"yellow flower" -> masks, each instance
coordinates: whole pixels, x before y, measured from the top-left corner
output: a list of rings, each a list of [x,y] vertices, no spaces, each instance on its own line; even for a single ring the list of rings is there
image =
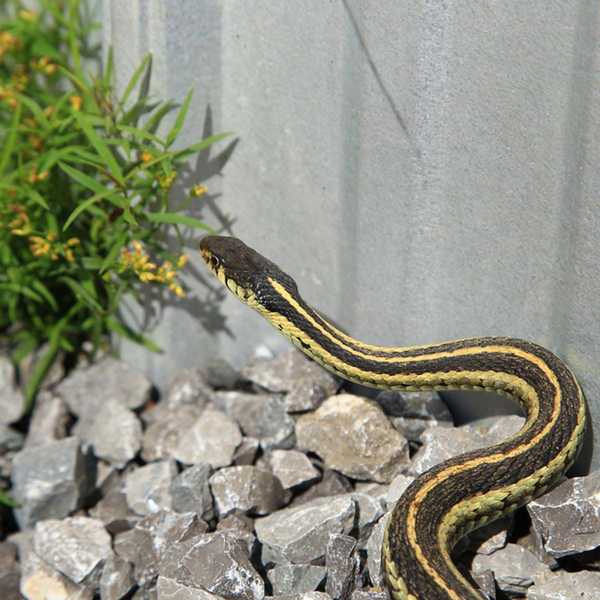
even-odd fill
[[[51,247],[49,242],[45,239],[39,236],[29,236],[30,250],[34,256],[43,256],[47,255]]]
[[[187,263],[188,261],[188,257],[185,255],[183,254],[179,256],[177,263],[177,268],[180,269],[184,267]]]
[[[66,245],[70,247],[75,246],[80,244],[80,242],[79,238],[75,237],[74,237],[67,240]]]
[[[37,20],[38,15],[35,11],[22,9],[23,10],[20,10],[18,14],[21,19],[29,22],[33,22]]]
[[[172,185],[175,179],[176,175],[177,175],[175,171],[173,171],[167,175],[161,176],[158,179],[159,184],[161,188],[166,190],[170,188]]]
[[[168,288],[177,296],[181,298],[185,297],[186,295],[182,287],[179,285],[175,283],[171,283]]]
[[[11,221],[9,223],[9,227],[13,235],[25,236],[31,232],[31,226],[29,218],[24,208],[18,204],[11,204],[9,207],[12,211],[16,213],[16,217]]]
[[[153,157],[152,153],[151,153],[147,151],[143,151],[141,155],[141,160],[145,163],[149,162]]]
[[[75,258],[73,251],[69,248],[66,248],[64,252],[65,257],[68,262],[74,262]]]
[[[73,110],[78,111],[81,109],[82,104],[83,100],[81,96],[75,95],[71,96],[70,95],[69,101]]]
[[[193,186],[191,190],[191,195],[195,197],[200,197],[207,193],[208,190],[207,187],[201,184],[196,184],[198,185]]]

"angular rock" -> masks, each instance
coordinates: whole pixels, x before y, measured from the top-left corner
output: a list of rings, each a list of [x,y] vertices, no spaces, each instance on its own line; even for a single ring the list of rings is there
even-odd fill
[[[221,358],[211,358],[208,362],[204,371],[204,376],[205,380],[210,387],[214,389],[222,389],[229,390],[234,389],[240,378],[240,373],[231,366],[228,362]]]
[[[318,480],[319,480],[321,475],[304,453],[296,450],[274,450],[270,453],[269,460],[273,473],[280,481],[284,489],[289,489]]]
[[[350,536],[341,534],[331,534],[327,543],[326,556],[327,578],[325,590],[334,600],[347,600],[352,592],[358,567],[358,558],[355,554],[356,544],[356,540]]]
[[[437,391],[399,392],[386,390],[379,393],[375,399],[387,415],[392,417],[392,422],[396,425],[404,426],[411,435],[411,441],[418,441],[418,429],[423,430],[433,425],[452,426],[453,420],[451,413]]]
[[[19,563],[17,561],[17,548],[12,542],[2,542],[0,545],[0,597],[4,600],[20,600],[20,583],[21,571]]]
[[[34,447],[65,438],[67,434],[67,427],[70,420],[66,403],[58,396],[52,393],[46,391],[38,394],[29,427],[25,447]]]
[[[18,451],[22,449],[25,439],[23,434],[8,426],[0,423],[0,455],[4,455],[5,453]]]
[[[517,595],[523,595],[527,593],[527,589],[538,579],[543,577],[546,571],[546,566],[537,559],[532,553],[518,545],[510,543],[503,548],[490,555],[479,554],[475,556],[472,565],[473,574],[481,573],[489,570],[493,572],[498,586],[505,593]]]
[[[212,467],[207,463],[199,463],[186,469],[174,478],[171,484],[170,493],[172,500],[172,506],[173,510],[180,513],[189,512],[197,513],[201,518],[207,521],[212,519],[214,515],[213,497],[210,488],[209,481],[213,471]]]
[[[486,600],[496,600],[496,584],[493,572],[489,570],[473,575],[473,579],[479,588],[479,590],[483,593]]]
[[[164,556],[175,549],[181,551],[196,539],[206,533],[207,525],[193,513],[178,514],[168,510],[162,510],[144,518],[131,530],[117,535],[114,542],[114,550],[120,558],[133,564],[134,570],[134,578],[138,584],[147,587],[152,583],[158,574],[160,563]]]
[[[381,518],[374,527],[367,543],[367,566],[370,579],[372,584],[377,587],[385,587],[385,583],[382,566],[381,559],[383,540],[386,527],[392,512],[388,512]]]
[[[362,492],[353,492],[347,495],[355,501],[357,513],[355,517],[355,527],[357,530],[357,544],[359,549],[365,548],[372,531],[376,524],[384,514],[384,502],[378,498]]]
[[[26,449],[14,455],[12,478],[13,484],[12,496],[22,505],[14,511],[19,526],[24,529],[33,526],[38,520],[65,517],[80,507],[83,499],[94,489],[96,463],[92,457],[82,453],[79,441],[73,437]]]
[[[165,460],[143,466],[127,474],[125,482],[125,493],[130,509],[140,515],[147,515],[163,509],[170,509],[172,505],[171,486],[174,479],[177,475],[177,467],[175,462],[171,460]]]
[[[129,530],[140,520],[140,516],[133,512],[129,506],[125,493],[120,487],[108,490],[105,494],[95,506],[88,511],[91,517],[101,520],[108,532],[114,535],[123,531]]]
[[[572,573],[562,571],[547,576],[540,582],[536,581],[534,585],[528,589],[527,600],[575,600],[597,600],[600,587],[600,572],[583,571]]]
[[[251,556],[256,544],[256,539],[253,533],[254,529],[254,521],[246,515],[234,513],[219,521],[216,529],[219,531],[228,531],[237,539],[245,544],[247,548],[248,555]]]
[[[250,465],[254,464],[260,444],[259,440],[256,438],[244,436],[241,443],[235,451],[233,457],[233,464],[236,466]]]
[[[39,557],[43,557],[44,561],[76,583],[80,583],[94,575],[98,576],[107,559],[112,556],[111,539],[101,521],[86,517],[72,517],[62,520],[47,520],[38,522],[35,527],[34,540],[35,551]]]
[[[159,574],[186,586],[200,588],[212,593],[220,595],[232,600],[262,600],[264,596],[264,583],[250,562],[246,545],[226,530],[208,533],[176,545],[172,544],[166,549],[159,563]]]
[[[233,419],[238,423],[244,435],[257,438],[265,451],[276,448],[291,448],[294,444],[294,420],[287,413],[281,396],[273,394],[253,394],[235,391],[216,393],[215,402]]]
[[[323,473],[321,481],[313,485],[293,499],[291,506],[299,506],[317,498],[333,496],[347,493],[352,491],[352,485],[348,479],[343,475],[334,470],[326,469]]]
[[[507,439],[521,428],[524,422],[523,417],[514,415],[482,419],[474,423],[459,427],[451,428],[443,426],[434,426],[424,431],[421,437],[423,445],[415,455],[408,469],[409,474],[418,475],[428,470],[434,466],[455,456],[477,449],[489,446]]]
[[[348,394],[341,394],[328,398],[316,412],[301,415],[296,424],[296,434],[299,447],[315,452],[324,459],[326,465],[330,468],[338,470],[349,477],[380,482],[389,482],[409,463],[408,442],[391,425],[381,409],[377,404],[364,398]]]
[[[173,408],[185,405],[193,405],[199,409],[203,409],[210,400],[214,392],[206,382],[204,373],[199,369],[181,369],[171,381],[167,387],[165,402],[168,407]]]
[[[220,516],[225,516],[235,511],[256,515],[263,515],[268,514],[283,506],[286,500],[286,494],[278,478],[271,473],[253,466],[240,466],[220,469],[210,478],[210,487],[215,500],[215,505]]]
[[[307,564],[291,565],[293,564],[283,564],[276,566],[267,572],[267,576],[272,585],[273,595],[303,594],[304,593],[314,591],[322,584],[327,574],[326,567]]]
[[[102,600],[120,600],[130,592],[135,584],[133,577],[133,569],[131,563],[127,562],[114,554],[105,561],[100,582],[100,595]]]
[[[596,471],[585,477],[576,477],[567,480],[554,489],[528,504],[527,509],[531,517],[534,532],[543,545],[545,551],[555,558],[559,558],[588,551],[600,547],[600,471]]]
[[[225,600],[220,596],[195,587],[191,587],[178,582],[175,579],[159,576],[157,580],[156,590],[157,592],[157,600]]]
[[[126,408],[134,409],[142,407],[150,397],[152,386],[151,382],[139,371],[129,366],[123,361],[108,356],[88,367],[76,369],[56,387],[56,391],[66,403],[73,414],[79,417],[91,416],[102,406],[113,399]]]
[[[284,397],[284,405],[289,413],[305,412],[317,409],[327,398],[335,393],[339,387],[340,383],[335,377],[322,368],[318,378],[310,376],[299,379],[292,384],[288,392]]]
[[[173,457],[184,464],[209,463],[214,469],[230,465],[235,451],[242,439],[238,425],[224,413],[207,407],[201,415],[181,437],[177,446],[172,453]]]
[[[268,516],[255,521],[256,536],[263,545],[263,564],[285,562],[300,564],[309,563],[324,558],[329,535],[333,533],[348,534],[353,527],[356,508],[354,500],[348,496],[338,498],[319,498],[296,507],[280,510]]]
[[[351,596],[351,600],[389,600],[390,596],[386,590],[379,591],[376,589],[364,589],[362,590],[355,590]]]
[[[115,400],[109,400],[98,408],[94,415],[89,415],[79,421],[74,431],[77,436],[84,442],[91,445],[96,456],[103,459],[119,468],[123,467],[136,456],[141,447],[142,439],[142,431],[141,424],[135,413]]]
[[[328,594],[324,592],[312,591],[314,592],[309,592],[292,594],[288,594],[273,596],[273,600],[332,600]]]
[[[22,414],[25,406],[24,398],[20,389],[16,386],[15,371],[14,367],[10,360],[4,355],[0,355],[0,423],[5,424],[9,424],[18,421]]]
[[[144,421],[149,424],[144,434],[142,445],[142,458],[147,462],[169,458],[173,457],[175,451],[184,435],[190,427],[202,415],[202,409],[192,405],[184,405],[172,408],[160,402],[153,410],[144,413]]]
[[[33,547],[33,531],[20,532],[11,536],[11,540],[18,546],[20,562],[22,573],[20,584],[21,595],[28,600],[92,600],[93,592],[89,587],[75,583],[59,572],[54,569],[37,555]]]
[[[391,510],[415,478],[416,477],[403,474],[400,474],[392,480],[385,497],[386,509]]]

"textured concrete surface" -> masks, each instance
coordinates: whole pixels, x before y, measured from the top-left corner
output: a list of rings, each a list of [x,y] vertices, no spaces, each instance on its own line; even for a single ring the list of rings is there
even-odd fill
[[[600,4],[593,0],[509,0],[505,2],[361,0],[302,0],[292,3],[266,1],[104,0],[104,41],[114,44],[120,84],[147,50],[155,53],[154,94],[182,99],[190,86],[195,88],[194,106],[186,133],[188,142],[201,135],[210,105],[214,130],[234,130],[240,141],[220,177],[213,161],[204,156],[195,169],[213,193],[201,214],[217,226],[225,214],[236,218],[231,231],[276,261],[296,278],[305,297],[357,336],[384,343],[417,343],[472,335],[505,334],[530,338],[553,349],[574,368],[587,394],[600,449],[600,283],[599,272],[600,205],[600,82],[598,37]],[[154,335],[167,353],[155,357],[128,346],[125,353],[161,384],[177,367],[197,365],[204,357],[219,353],[240,365],[260,342],[277,351],[286,343],[261,320],[232,298],[219,302],[197,260],[198,275],[189,279],[195,295],[179,309],[165,307],[163,322]],[[455,408],[472,415],[481,399],[455,401]]]

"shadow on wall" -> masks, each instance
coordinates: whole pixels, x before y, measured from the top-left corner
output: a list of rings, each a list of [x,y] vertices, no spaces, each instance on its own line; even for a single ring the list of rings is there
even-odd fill
[[[184,298],[177,298],[168,290],[161,286],[143,286],[138,299],[140,310],[133,310],[125,304],[121,309],[123,318],[140,332],[144,333],[151,332],[161,320],[166,308],[175,307],[188,313],[198,320],[209,333],[223,332],[233,338],[233,334],[226,325],[226,318],[221,311],[221,304],[227,292],[221,285],[214,285],[204,271],[200,271],[192,264],[186,265],[186,277],[208,291],[203,297],[191,296]],[[227,145],[225,149],[215,156],[211,156],[212,145],[198,153],[195,163],[183,169],[171,191],[171,202],[173,207],[179,209],[189,201],[188,190],[193,186],[214,176],[221,176],[224,167],[232,155],[240,139],[236,138]],[[208,214],[216,221],[219,233],[232,234],[232,229],[235,219],[221,211],[217,201],[221,194],[206,194],[202,197],[202,201],[194,203],[185,210],[186,214],[200,220],[205,221]],[[181,246],[193,253],[197,251],[202,234],[195,229],[182,227],[180,239],[170,234],[167,239],[169,246],[174,249]],[[214,135],[212,111],[208,105],[205,115],[202,140]]]

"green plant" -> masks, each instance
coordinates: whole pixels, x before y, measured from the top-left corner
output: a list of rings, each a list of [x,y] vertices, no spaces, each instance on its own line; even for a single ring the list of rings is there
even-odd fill
[[[127,326],[117,311],[124,294],[138,294],[144,285],[162,285],[177,297],[185,294],[177,273],[184,265],[182,227],[210,230],[204,223],[181,213],[207,191],[201,184],[190,185],[186,201],[174,210],[169,193],[189,158],[227,135],[215,135],[185,148],[174,149],[190,106],[191,92],[179,107],[172,102],[153,102],[148,95],[152,62],[149,56],[144,59],[119,98],[114,95],[112,54],[96,76],[89,74],[89,50],[84,43],[91,31],[83,16],[82,0],[40,0],[38,14],[24,8],[20,1],[5,3],[0,35],[0,332],[7,341],[16,364],[42,345],[46,348],[25,388],[28,410],[49,367],[60,351],[76,354],[87,339],[97,348],[110,332],[125,336],[157,351],[155,344]],[[159,134],[164,117],[178,109],[167,134]],[[171,251],[168,237],[178,240],[179,250]]]

